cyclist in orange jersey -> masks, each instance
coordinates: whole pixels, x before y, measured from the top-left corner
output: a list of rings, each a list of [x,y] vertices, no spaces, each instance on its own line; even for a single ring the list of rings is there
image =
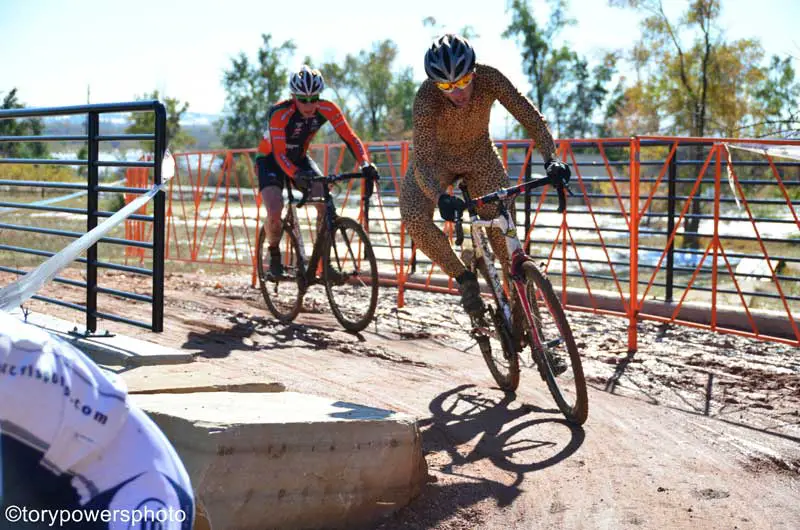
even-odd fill
[[[329,122],[361,166],[362,174],[369,179],[378,179],[378,173],[363,143],[350,126],[337,105],[319,96],[325,87],[324,79],[320,71],[303,65],[300,70],[292,74],[290,80],[291,98],[279,102],[271,107],[268,116],[268,130],[261,140],[256,157],[260,193],[267,210],[266,230],[270,257],[270,274],[279,277],[282,273],[279,245],[281,230],[281,214],[283,206],[282,191],[288,176],[299,190],[305,190],[308,186],[310,177],[323,175],[306,151],[317,132],[324,124]],[[318,227],[324,215],[324,205],[317,204]],[[321,183],[317,183],[312,191],[315,196],[322,195]]]

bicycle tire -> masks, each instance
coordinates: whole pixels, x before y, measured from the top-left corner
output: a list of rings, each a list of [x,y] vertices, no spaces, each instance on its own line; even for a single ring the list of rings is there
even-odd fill
[[[544,309],[552,318],[560,334],[559,338],[552,342],[564,345],[569,355],[571,373],[571,379],[574,384],[574,389],[562,388],[555,374],[551,360],[544,350],[535,348],[530,335],[527,339],[540,373],[547,385],[559,409],[571,423],[582,425],[588,417],[588,394],[580,357],[572,331],[561,304],[553,289],[549,280],[543,275],[532,261],[526,261],[522,265],[526,285],[525,292],[534,315],[536,331],[541,342],[545,342],[544,327],[542,323],[541,312],[534,292],[531,300],[531,284],[540,293],[545,304]],[[570,403],[564,393],[569,390],[574,392],[574,402]],[[570,377],[561,380],[566,382]]]
[[[334,223],[333,232],[328,236],[323,256],[323,278],[327,295],[333,314],[342,326],[349,331],[354,332],[361,331],[367,327],[374,317],[378,299],[378,276],[377,263],[372,245],[362,226],[352,219],[340,216]],[[359,284],[365,285],[368,281],[370,291],[366,311],[362,311],[351,300],[341,299],[346,293],[334,291],[334,288],[348,286],[355,287]],[[346,273],[341,269],[349,263],[358,264],[359,269],[352,273]],[[366,261],[370,268],[368,274],[361,274],[361,265]],[[343,258],[339,254],[339,250],[345,250],[349,255]],[[355,302],[362,303],[362,299]],[[357,257],[354,252],[360,253]],[[341,235],[341,240],[336,238]]]
[[[301,310],[305,289],[305,283],[303,278],[304,266],[299,262],[300,258],[299,243],[289,225],[283,224],[280,245],[284,255],[282,256],[284,265],[288,264],[289,274],[285,275],[280,281],[267,277],[266,272],[268,266],[264,259],[269,248],[265,245],[266,237],[266,226],[262,225],[259,235],[257,258],[257,266],[260,289],[268,309],[276,319],[283,323],[288,323],[293,321]],[[277,290],[282,283],[288,287],[279,294]],[[296,285],[298,291],[294,295],[289,287]],[[287,260],[287,250],[289,255]]]
[[[507,392],[514,392],[518,388],[520,376],[519,357],[515,349],[511,331],[502,315],[500,300],[494,289],[490,289],[495,306],[487,305],[487,311],[492,320],[492,324],[497,332],[498,336],[497,340],[500,344],[503,356],[508,365],[507,370],[502,370],[494,354],[490,339],[486,336],[478,339],[479,346],[485,362],[500,389]],[[481,276],[488,286],[492,285],[485,260],[482,258],[477,260],[476,267]],[[499,294],[505,298],[505,293]]]

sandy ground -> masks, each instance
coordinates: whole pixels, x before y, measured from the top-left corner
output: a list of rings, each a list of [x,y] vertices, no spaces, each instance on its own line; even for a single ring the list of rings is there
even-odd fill
[[[105,328],[196,353],[195,362],[180,365],[139,367],[120,372],[133,390],[174,382],[211,377],[222,384],[245,380],[281,381],[289,389],[415,414],[419,419],[430,477],[422,495],[407,507],[374,526],[383,530],[406,528],[468,529],[549,528],[800,528],[800,351],[796,348],[678,327],[641,323],[639,352],[627,354],[625,320],[574,312],[568,314],[582,351],[589,384],[590,417],[582,429],[567,425],[535,371],[524,368],[519,390],[513,399],[496,388],[474,342],[470,339],[456,297],[407,291],[405,308],[396,310],[396,289],[382,288],[376,322],[361,334],[346,334],[332,317],[322,287],[313,287],[295,324],[283,326],[271,318],[258,290],[250,287],[247,273],[213,276],[200,273],[168,274],[164,334],[137,333],[127,326],[103,322]],[[102,310],[144,318],[149,306],[103,296]],[[147,285],[114,272],[105,274],[102,281],[149,293]],[[80,314],[33,301],[28,308],[80,321]],[[80,291],[57,285],[60,295],[80,301]]]

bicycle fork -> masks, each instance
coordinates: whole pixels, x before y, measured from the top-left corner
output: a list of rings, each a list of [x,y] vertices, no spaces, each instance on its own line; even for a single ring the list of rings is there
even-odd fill
[[[494,265],[491,251],[488,240],[483,231],[479,230],[473,230],[471,236],[473,247],[473,254],[467,258],[468,250],[462,251],[462,258],[473,272],[478,272],[478,263],[483,260],[489,283],[488,287],[493,292],[493,299],[498,307],[493,310],[487,307],[491,321],[487,322],[483,317],[480,322],[473,321],[473,337],[487,339],[492,333],[488,330],[493,324],[499,333],[511,336],[513,332],[512,313],[508,298],[504,296],[504,290],[497,270]],[[473,222],[477,225],[480,221],[474,218]],[[498,336],[499,340],[503,341],[502,336]]]

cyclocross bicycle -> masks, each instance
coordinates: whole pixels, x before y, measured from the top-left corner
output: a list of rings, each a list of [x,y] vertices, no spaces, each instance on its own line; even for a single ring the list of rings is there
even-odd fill
[[[363,330],[373,318],[377,306],[378,286],[378,274],[376,260],[372,246],[362,226],[354,220],[337,214],[330,188],[332,183],[364,177],[361,172],[312,177],[300,201],[295,205],[290,184],[287,188],[288,200],[286,215],[283,219],[280,244],[283,274],[274,278],[269,272],[269,251],[266,241],[266,225],[262,226],[259,236],[257,258],[258,273],[261,292],[270,311],[279,321],[287,323],[293,321],[301,310],[304,296],[310,286],[320,283],[324,284],[327,297],[334,315],[345,329],[355,332]],[[311,256],[307,258],[296,209],[307,203],[324,203],[325,213]],[[323,182],[323,197],[309,197],[313,182]],[[373,180],[366,179],[366,209],[374,186]]]
[[[569,421],[580,425],[586,421],[588,413],[588,396],[580,356],[568,320],[550,282],[531,257],[524,252],[516,231],[515,223],[506,205],[520,194],[552,182],[549,177],[532,180],[471,200],[463,181],[460,186],[471,220],[472,249],[463,249],[462,258],[469,269],[484,280],[491,295],[483,316],[471,318],[473,336],[476,340],[492,375],[502,390],[513,392],[518,388],[520,374],[520,354],[529,347],[532,360],[561,411]],[[512,316],[512,303],[502,285],[486,231],[490,228],[497,228],[503,234],[510,262],[509,274],[511,297],[517,306],[518,316],[515,337],[515,320]],[[484,205],[497,203],[499,216],[490,220],[480,220],[476,208]],[[456,245],[461,246],[464,238],[461,212],[456,213]],[[559,193],[559,212],[564,211],[566,203],[565,184],[556,187]]]

